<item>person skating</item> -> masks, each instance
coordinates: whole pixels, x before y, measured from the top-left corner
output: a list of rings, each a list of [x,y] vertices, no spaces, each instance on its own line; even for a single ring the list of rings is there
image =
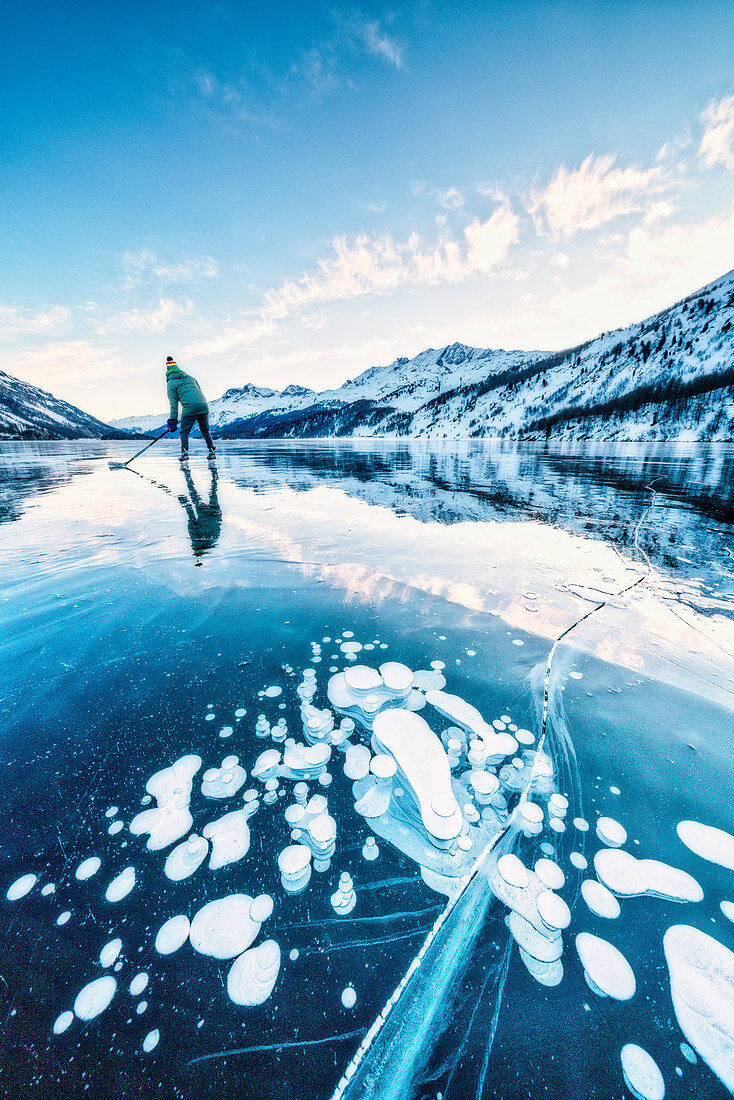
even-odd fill
[[[173,358],[168,355],[166,363],[166,372],[167,392],[170,404],[170,415],[167,425],[169,431],[175,431],[178,423],[178,408],[180,403],[181,411],[180,438],[181,442],[180,462],[188,461],[188,449],[189,435],[194,423],[198,423],[203,437],[208,447],[208,459],[214,459],[216,450],[209,428],[209,406],[195,378],[181,370]]]

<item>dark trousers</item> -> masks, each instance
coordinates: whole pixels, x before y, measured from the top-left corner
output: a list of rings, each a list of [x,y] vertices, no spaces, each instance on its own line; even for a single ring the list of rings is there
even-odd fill
[[[186,414],[181,417],[180,426],[180,438],[182,451],[188,452],[189,434],[196,421],[199,425],[203,438],[210,450],[215,450],[214,442],[210,433],[209,426],[209,419],[208,414]]]

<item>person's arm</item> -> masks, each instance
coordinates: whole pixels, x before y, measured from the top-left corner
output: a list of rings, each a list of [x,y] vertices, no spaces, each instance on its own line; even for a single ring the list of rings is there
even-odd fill
[[[174,421],[178,421],[178,405],[179,403],[177,389],[177,383],[175,379],[170,379],[167,385],[167,392],[170,404],[169,418]]]

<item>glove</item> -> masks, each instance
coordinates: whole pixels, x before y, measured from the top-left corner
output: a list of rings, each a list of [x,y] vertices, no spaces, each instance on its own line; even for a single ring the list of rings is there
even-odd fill
[[[167,422],[167,428],[169,432],[174,432],[177,427],[177,419],[170,418]]]

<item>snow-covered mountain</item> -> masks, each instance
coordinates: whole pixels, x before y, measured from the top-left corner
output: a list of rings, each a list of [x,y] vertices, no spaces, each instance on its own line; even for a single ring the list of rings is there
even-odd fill
[[[254,438],[348,436],[401,436],[443,438],[502,436],[514,438],[669,439],[734,439],[734,270],[675,305],[643,321],[601,335],[585,344],[558,352],[481,350],[457,343],[369,369],[337,388],[319,393],[293,384],[280,391],[250,385],[230,390],[210,405],[214,434],[231,438]],[[149,432],[165,423],[163,415],[114,421],[119,428]]]
[[[119,438],[125,434],[121,430],[101,421],[66,402],[56,398],[50,393],[0,371],[0,439],[64,439],[87,438]]]

